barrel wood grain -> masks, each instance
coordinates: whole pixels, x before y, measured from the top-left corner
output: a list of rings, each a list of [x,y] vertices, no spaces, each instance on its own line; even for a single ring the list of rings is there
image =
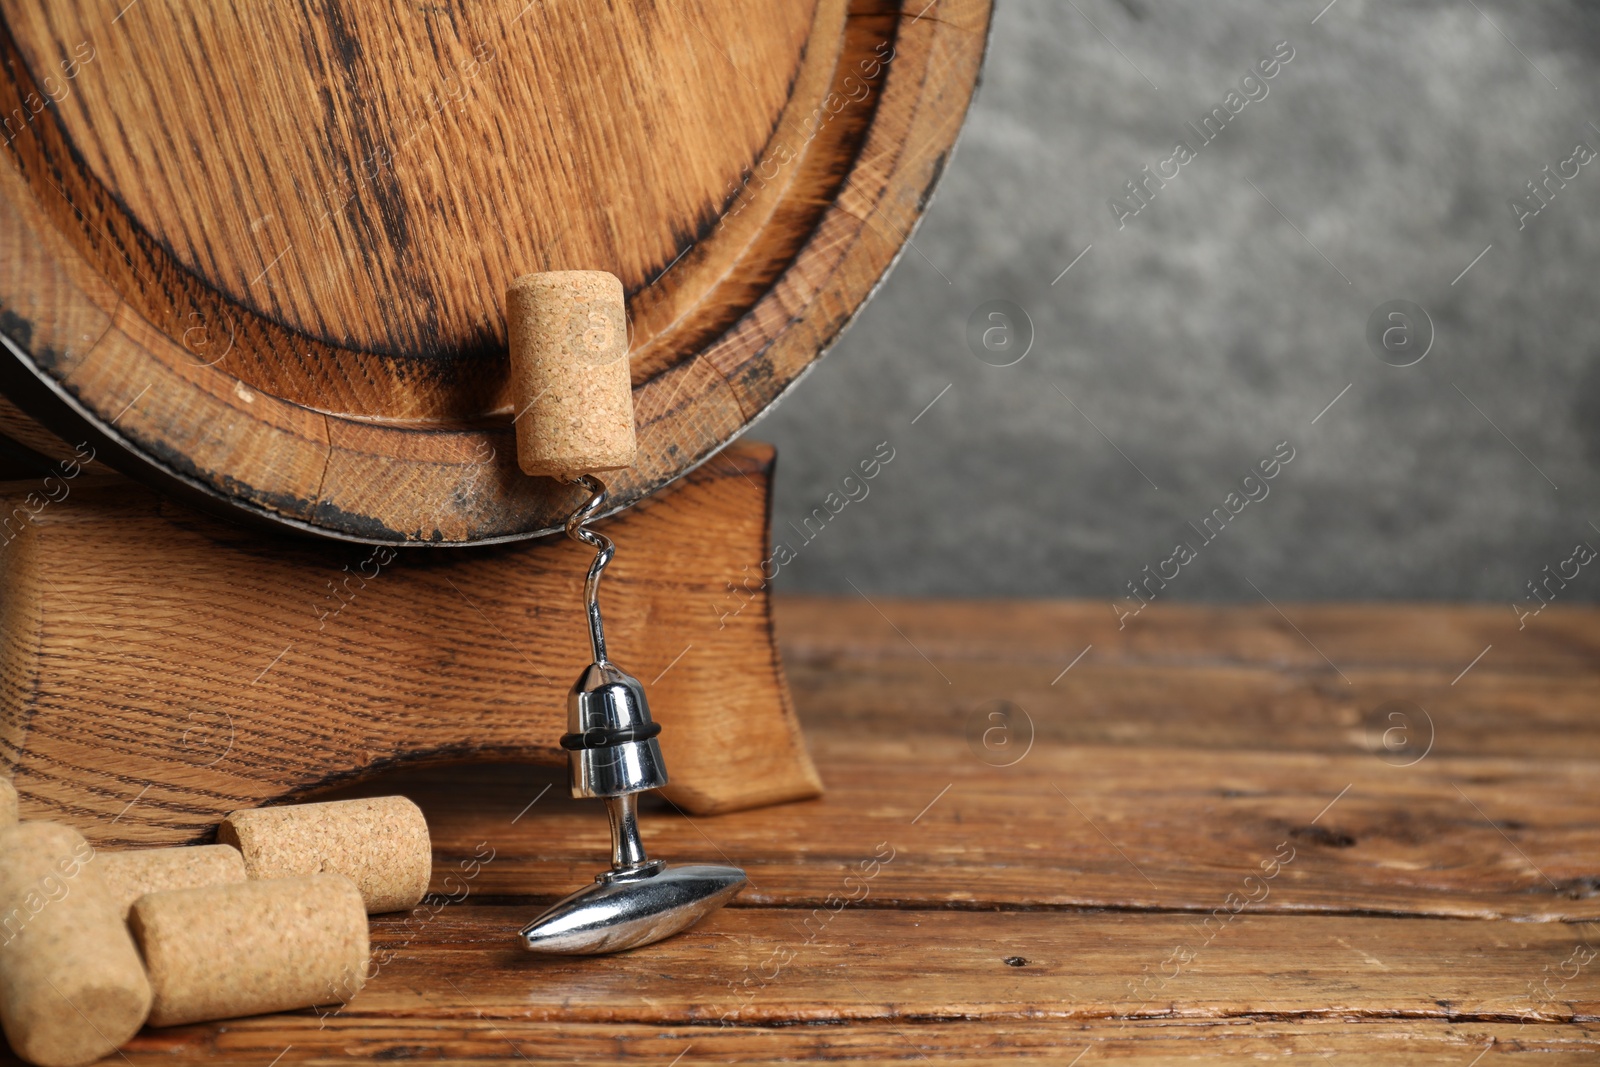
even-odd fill
[[[621,507],[680,477],[739,434],[835,339],[903,246],[947,160],[975,84],[987,31],[989,0],[941,0],[937,7],[872,0],[783,0],[756,17],[732,0],[687,5],[620,4],[597,20],[580,4],[413,5],[366,0],[317,13],[250,7],[192,12],[77,1],[46,6],[0,3],[0,122],[8,123],[0,180],[0,331],[10,343],[0,365],[11,398],[75,441],[87,436],[123,469],[201,503],[361,542],[482,543],[548,532],[562,519],[560,486],[516,474],[501,297],[509,279],[532,270],[607,269],[624,280],[632,316],[631,367],[642,455],[614,486]]]

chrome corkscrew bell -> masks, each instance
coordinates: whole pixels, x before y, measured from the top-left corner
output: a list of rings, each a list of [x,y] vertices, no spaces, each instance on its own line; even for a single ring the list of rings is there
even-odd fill
[[[717,865],[672,866],[646,856],[637,825],[637,794],[666,785],[668,780],[643,686],[608,660],[598,597],[599,581],[616,548],[609,538],[585,526],[606,500],[606,488],[597,478],[586,474],[577,479],[592,495],[567,521],[566,535],[597,549],[584,589],[593,660],[568,694],[569,731],[560,741],[568,752],[572,795],[605,798],[611,828],[612,866],[591,884],[559,901],[519,932],[523,943],[530,951],[571,955],[603,954],[646,945],[684,930],[731,899],[747,882],[743,869]]]

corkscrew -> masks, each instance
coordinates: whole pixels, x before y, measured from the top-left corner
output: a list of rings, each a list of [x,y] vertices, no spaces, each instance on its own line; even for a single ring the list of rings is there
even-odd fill
[[[560,741],[568,753],[571,790],[575,798],[604,798],[610,822],[612,849],[611,867],[588,885],[552,906],[520,931],[525,947],[536,952],[579,955],[608,953],[649,944],[685,929],[730,900],[747,883],[744,871],[736,867],[716,865],[673,866],[647,856],[638,828],[637,795],[667,785],[668,777],[657,739],[661,726],[652,720],[643,684],[609,661],[598,595],[601,577],[616,552],[613,540],[586,525],[604,505],[608,493],[599,478],[586,474],[575,478],[591,495],[566,521],[566,536],[597,550],[583,587],[592,658],[568,695],[568,732]]]

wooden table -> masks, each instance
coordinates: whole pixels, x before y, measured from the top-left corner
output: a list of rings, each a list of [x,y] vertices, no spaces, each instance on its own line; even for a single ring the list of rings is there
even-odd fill
[[[736,905],[675,940],[611,958],[548,961],[523,954],[511,934],[543,904],[586,881],[602,864],[607,836],[599,806],[568,800],[556,774],[517,767],[443,768],[388,778],[370,792],[407,791],[428,810],[437,855],[436,906],[373,920],[377,974],[349,1007],[143,1033],[125,1052],[136,1065],[218,1058],[257,1065],[351,1058],[529,1061],[766,1062],[812,1057],[864,1062],[997,1061],[1172,1063],[1219,1056],[1287,1058],[1310,1064],[1600,1063],[1600,611],[1551,608],[1519,631],[1508,607],[1154,605],[1121,631],[1106,604],[867,601],[786,598],[778,614],[787,668],[828,793],[819,801],[713,818],[652,811],[643,828],[653,855],[742,863],[752,881]]]

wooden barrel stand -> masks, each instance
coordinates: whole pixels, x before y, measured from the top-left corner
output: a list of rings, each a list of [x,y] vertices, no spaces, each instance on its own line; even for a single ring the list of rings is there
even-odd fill
[[[561,538],[441,553],[339,544],[243,529],[178,505],[91,462],[76,471],[53,458],[55,474],[0,483],[0,752],[20,794],[22,817],[66,821],[96,844],[163,845],[203,841],[226,812],[304,795],[406,763],[513,760],[565,766],[566,691],[589,658],[580,597],[590,552]],[[607,626],[618,661],[648,685],[672,781],[665,796],[691,814],[717,812],[813,796],[821,788],[800,736],[773,641],[767,590],[750,580],[766,553],[772,448],[736,444],[660,496],[601,526],[620,546],[602,587]]]

